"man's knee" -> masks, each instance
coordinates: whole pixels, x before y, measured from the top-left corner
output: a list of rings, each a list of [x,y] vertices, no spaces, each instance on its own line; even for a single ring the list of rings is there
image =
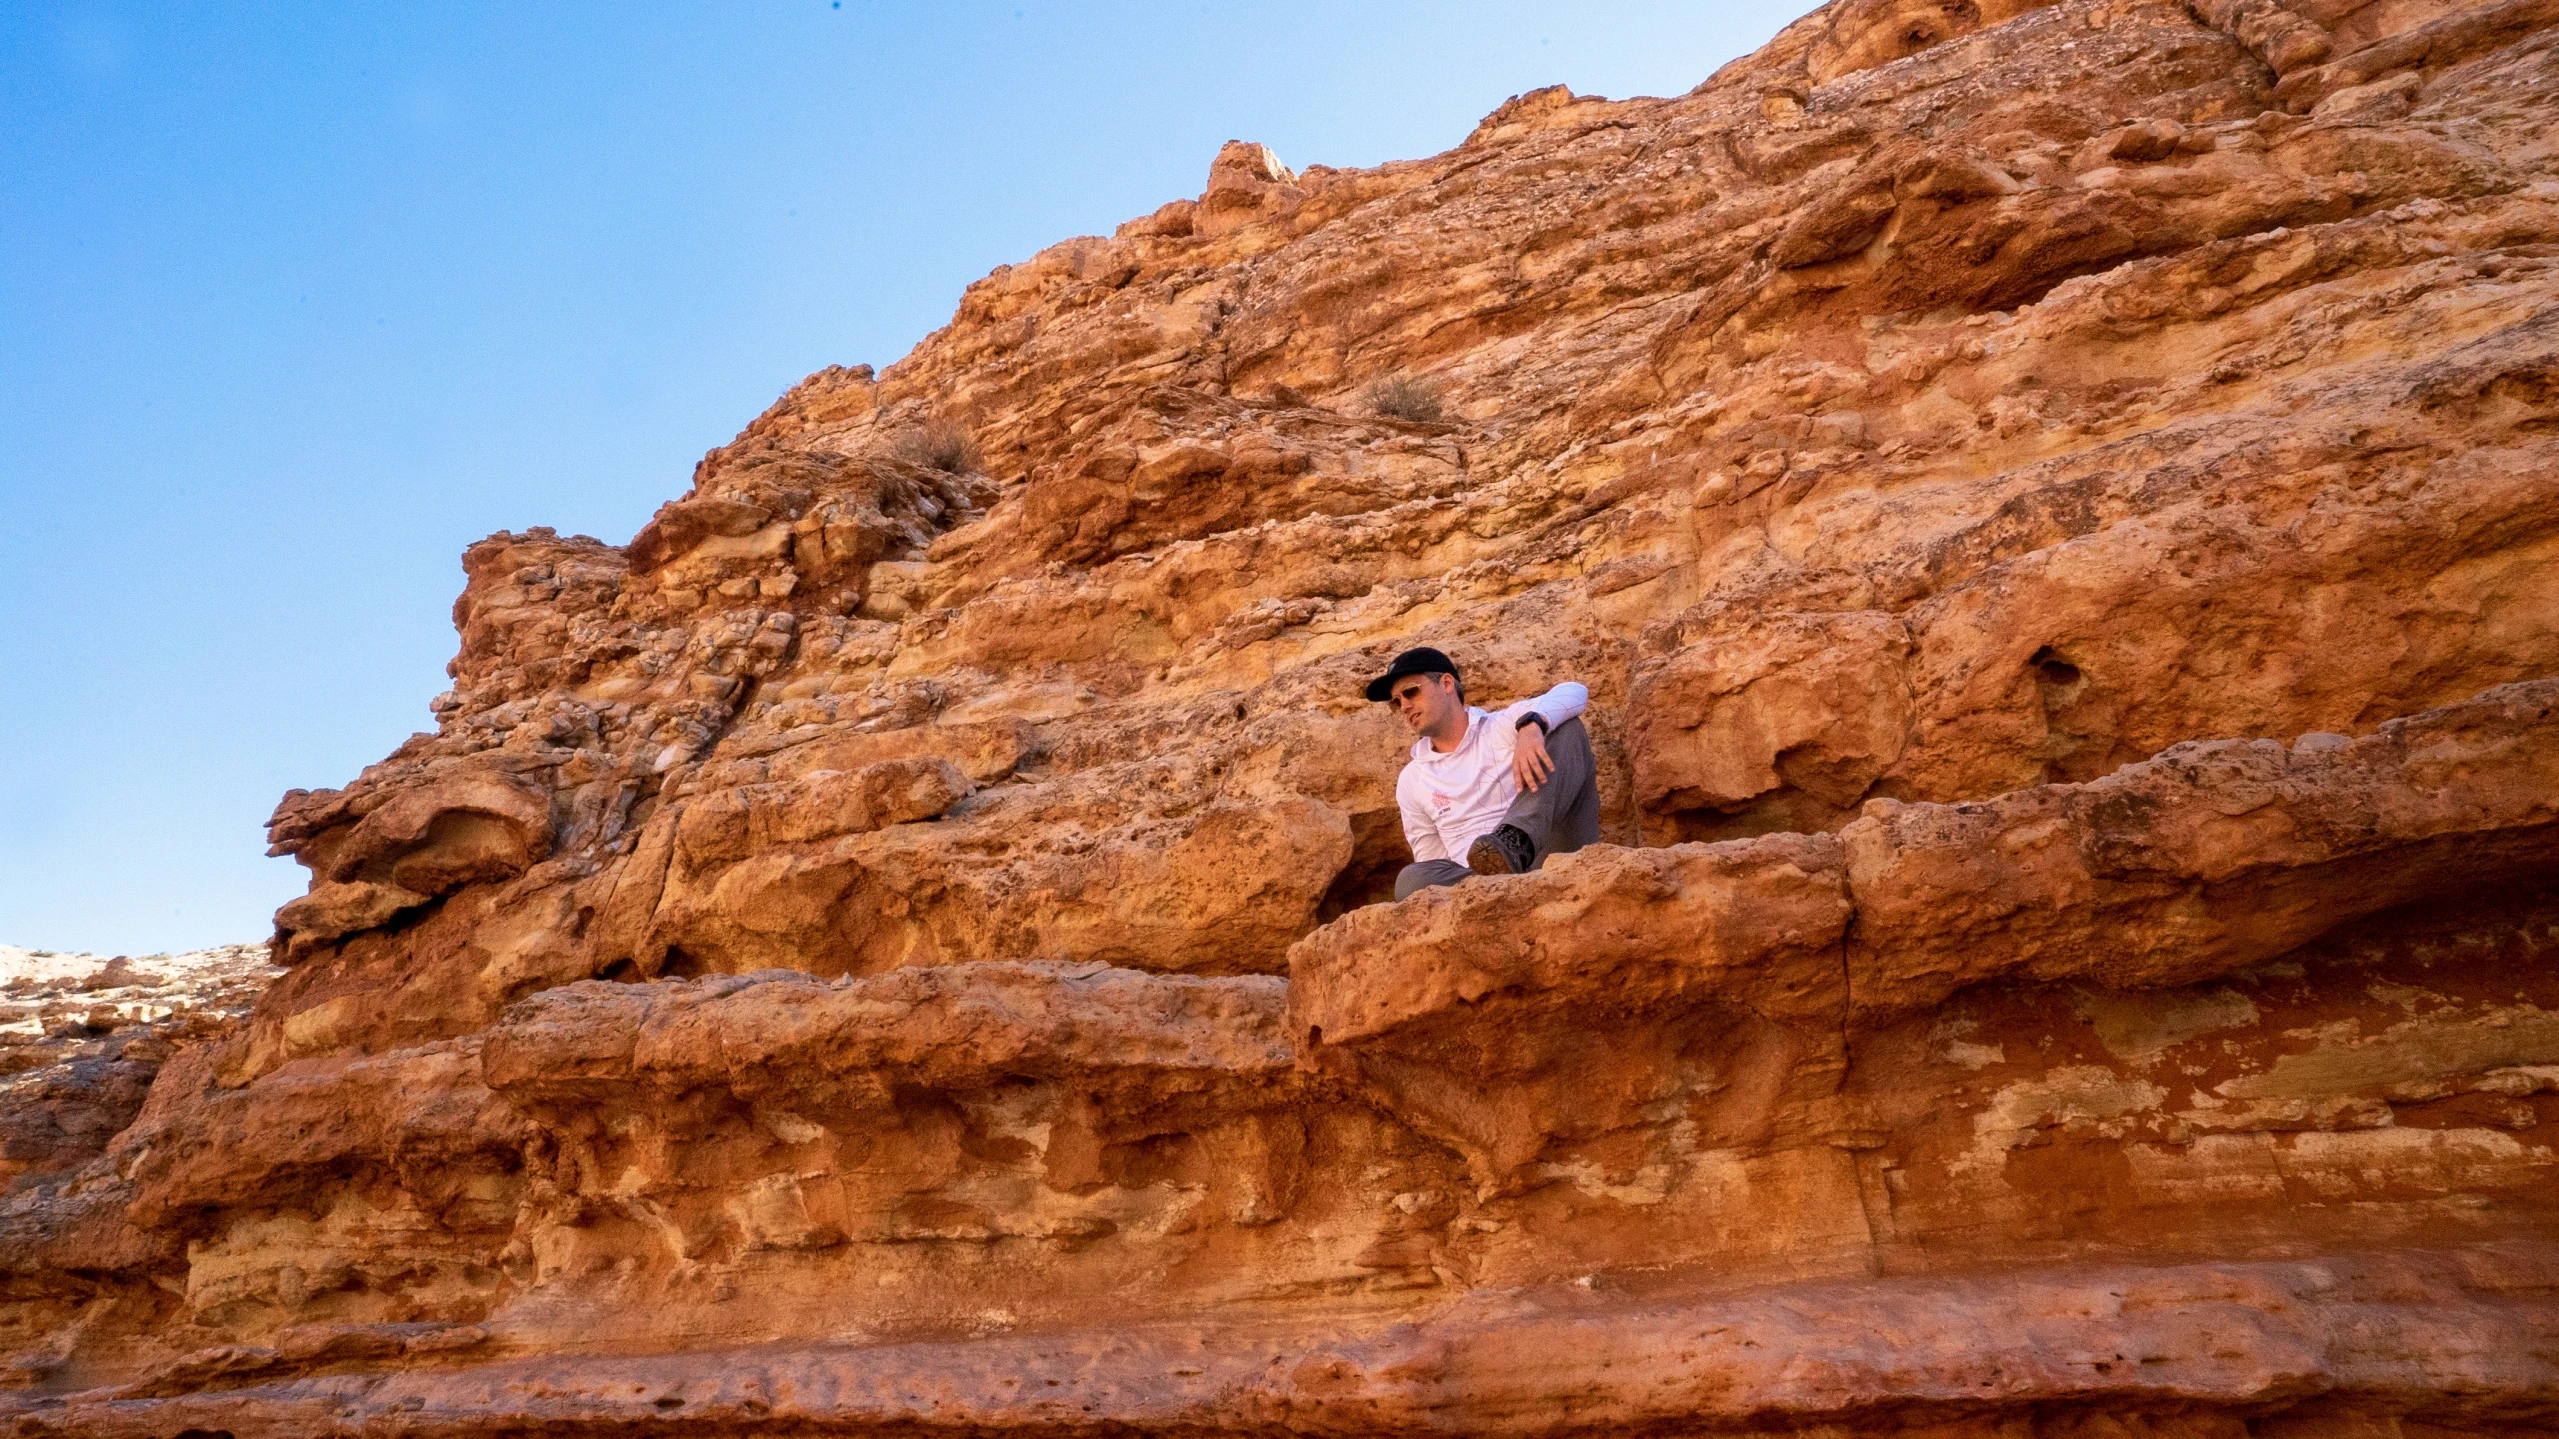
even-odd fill
[[[1399,901],[1422,889],[1457,883],[1471,876],[1471,870],[1463,864],[1444,859],[1415,862],[1404,867],[1397,875],[1394,894]]]
[[[1550,755],[1559,756],[1568,751],[1583,756],[1591,755],[1591,747],[1586,728],[1580,718],[1576,717],[1554,728],[1546,741]]]
[[[1555,765],[1550,781],[1534,796],[1523,794],[1519,810],[1532,816],[1538,825],[1532,835],[1538,845],[1538,866],[1550,855],[1572,853],[1597,839],[1596,765],[1586,729],[1578,717],[1556,727],[1547,738],[1548,752]]]

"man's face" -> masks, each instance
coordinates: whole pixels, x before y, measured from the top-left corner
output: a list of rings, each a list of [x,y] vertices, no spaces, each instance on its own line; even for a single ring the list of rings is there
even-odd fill
[[[1398,716],[1414,735],[1419,736],[1434,731],[1459,705],[1454,677],[1444,674],[1405,675],[1396,681],[1390,692]]]

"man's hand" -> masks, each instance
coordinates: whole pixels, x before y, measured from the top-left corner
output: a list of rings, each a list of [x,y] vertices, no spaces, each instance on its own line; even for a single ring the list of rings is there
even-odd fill
[[[1517,730],[1512,767],[1515,779],[1524,790],[1536,792],[1554,771],[1554,764],[1545,744],[1545,733],[1539,725],[1530,722]]]

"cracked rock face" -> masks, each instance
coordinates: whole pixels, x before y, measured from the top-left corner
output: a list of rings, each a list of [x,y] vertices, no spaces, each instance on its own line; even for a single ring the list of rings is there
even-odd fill
[[[1199,196],[995,272],[897,365],[820,371],[747,426],[626,546],[537,530],[472,546],[438,724],[340,789],[285,797],[271,839],[310,868],[253,1011],[116,1057],[33,1048],[6,1083],[0,1412],[20,1435],[985,1431],[2436,1435],[2559,1428],[2559,804],[2559,6],[2548,0],[1838,1],[1674,100],[1518,95],[1448,154],[1351,172],[1226,145]],[[1358,686],[1412,643],[1454,654],[1477,704],[1587,682],[1606,841],[1538,872],[1385,902],[1405,853],[1392,792],[1406,737]],[[44,1012],[45,1045],[98,1044],[87,1017]]]

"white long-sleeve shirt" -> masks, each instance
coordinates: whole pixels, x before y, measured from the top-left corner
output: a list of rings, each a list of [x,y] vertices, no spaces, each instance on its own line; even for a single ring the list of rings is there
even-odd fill
[[[1441,754],[1426,737],[1417,740],[1397,782],[1397,796],[1404,830],[1416,862],[1464,856],[1474,841],[1497,828],[1520,789],[1512,770],[1519,720],[1532,711],[1546,720],[1549,731],[1582,714],[1589,698],[1586,686],[1569,680],[1536,697],[1490,713],[1470,705],[1468,731],[1455,749]]]

